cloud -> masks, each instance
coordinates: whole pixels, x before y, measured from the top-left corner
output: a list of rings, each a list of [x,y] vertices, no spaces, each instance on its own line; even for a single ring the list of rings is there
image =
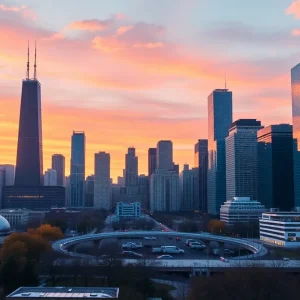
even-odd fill
[[[143,48],[148,49],[163,48],[164,46],[164,44],[159,42],[155,43],[137,43],[133,45],[133,48]]]
[[[15,12],[19,12],[25,9],[27,7],[25,6],[20,6],[22,7],[14,6],[6,6],[2,4],[0,4],[0,10],[3,11]]]
[[[118,28],[116,33],[117,35],[121,35],[125,33],[134,28],[134,26],[129,25],[127,26],[122,26]]]
[[[292,36],[299,36],[300,34],[300,29],[294,29],[292,32]]]
[[[295,19],[300,19],[300,0],[297,0],[293,2],[285,11],[286,14],[290,15],[294,15]]]
[[[93,48],[97,49],[107,54],[115,53],[120,51],[124,48],[122,43],[117,40],[113,38],[105,38],[98,36],[92,40],[92,42]]]
[[[73,22],[67,26],[70,29],[74,30],[87,31],[91,32],[100,31],[105,29],[109,26],[110,22],[111,21],[102,21],[95,19],[91,20],[89,20],[77,21]]]
[[[127,19],[127,16],[126,15],[121,13],[118,13],[114,15],[114,18],[118,20],[122,20]]]

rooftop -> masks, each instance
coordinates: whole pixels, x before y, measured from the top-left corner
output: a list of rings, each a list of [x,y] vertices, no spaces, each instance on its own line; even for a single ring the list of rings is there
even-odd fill
[[[80,298],[113,299],[117,299],[119,292],[119,288],[111,288],[103,287],[105,288],[97,287],[21,287],[16,290],[7,296],[6,298],[46,298]]]

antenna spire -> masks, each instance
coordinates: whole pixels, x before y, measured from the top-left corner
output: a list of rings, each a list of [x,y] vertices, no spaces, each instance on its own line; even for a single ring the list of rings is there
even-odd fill
[[[27,60],[27,66],[26,79],[29,80],[29,69],[30,65],[29,58],[29,42],[28,40],[28,45]]]
[[[225,71],[225,91],[227,88],[227,75]]]
[[[36,59],[36,41],[35,44],[35,53],[34,68],[34,80],[38,79],[37,78],[37,72],[36,68],[37,70]]]

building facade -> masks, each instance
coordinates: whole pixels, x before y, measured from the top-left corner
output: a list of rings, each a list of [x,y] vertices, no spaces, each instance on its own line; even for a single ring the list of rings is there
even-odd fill
[[[194,169],[195,175],[195,190],[194,194],[195,198],[194,201],[195,205],[195,209],[199,209],[202,213],[207,213],[207,177],[208,155],[208,139],[199,139],[197,144],[195,145],[194,154],[194,163],[195,171]],[[198,172],[198,174],[195,173]]]
[[[1,209],[0,211],[0,215],[4,217],[10,224],[12,227],[16,225],[26,225],[29,221],[29,212],[31,211],[19,209]]]
[[[293,129],[293,137],[295,142],[294,153],[294,194],[295,206],[300,206],[300,63],[291,69],[291,78],[292,100],[292,107]]]
[[[61,154],[54,154],[52,157],[52,169],[56,170],[57,174],[57,185],[60,186],[65,186],[65,157]]]
[[[15,169],[13,165],[0,165],[0,207],[2,207],[2,190],[4,186],[12,186],[14,185],[14,181]]]
[[[71,153],[70,188],[70,207],[84,207],[85,199],[84,200],[85,194],[84,184],[85,182],[85,132],[79,132],[73,131],[71,142]]]
[[[173,145],[172,141],[160,141],[157,143],[156,160],[156,168],[162,169],[163,170],[167,172],[174,169],[173,160]]]
[[[157,149],[155,148],[149,148],[148,151],[148,175],[149,179],[150,177],[155,170],[156,168],[156,163],[157,157],[156,152],[157,154]]]
[[[293,143],[293,130],[291,125],[287,124],[280,124],[278,125],[272,125],[258,131],[257,135],[258,147],[258,200],[268,208],[276,207],[283,211],[289,211],[295,206],[294,195],[294,182]]]
[[[220,213],[220,220],[224,222],[229,225],[233,225],[237,223],[241,223],[258,222],[259,218],[261,218],[262,214],[268,210],[259,202],[255,200],[250,200],[250,197],[233,197],[233,200],[228,200],[221,206]]]
[[[260,220],[260,240],[267,244],[285,248],[300,248],[300,212],[288,212],[273,211],[262,214],[262,218]]]
[[[85,186],[85,207],[94,207],[94,186],[95,176],[93,175],[91,175],[86,177]]]
[[[208,160],[207,183],[207,205],[209,214],[215,215],[219,214],[220,208],[226,199],[226,172],[225,149],[225,139],[228,135],[228,131],[232,121],[232,92],[227,89],[216,89],[208,96]]]
[[[181,204],[181,209],[186,210],[194,210],[195,207],[194,202],[194,171],[190,169],[188,164],[185,164],[183,170],[180,175],[180,184]]]
[[[116,217],[119,219],[133,219],[140,218],[142,214],[141,210],[141,206],[140,202],[126,203],[118,202],[116,208]]]
[[[95,154],[95,159],[94,194],[94,208],[110,210],[111,206],[111,193],[110,170],[110,153],[100,152]]]
[[[44,175],[44,186],[57,186],[57,171],[53,169],[47,169],[47,170]]]
[[[226,199],[230,201],[234,197],[249,197],[252,199],[257,199],[257,192],[258,160],[257,131],[263,128],[260,121],[253,119],[241,119],[232,123],[229,130],[229,135],[225,140],[226,162]]]

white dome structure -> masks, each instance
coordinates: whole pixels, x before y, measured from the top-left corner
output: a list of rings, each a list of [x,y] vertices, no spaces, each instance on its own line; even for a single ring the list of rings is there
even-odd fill
[[[9,222],[4,217],[0,215],[0,236],[2,233],[6,233],[10,231],[11,229]]]

